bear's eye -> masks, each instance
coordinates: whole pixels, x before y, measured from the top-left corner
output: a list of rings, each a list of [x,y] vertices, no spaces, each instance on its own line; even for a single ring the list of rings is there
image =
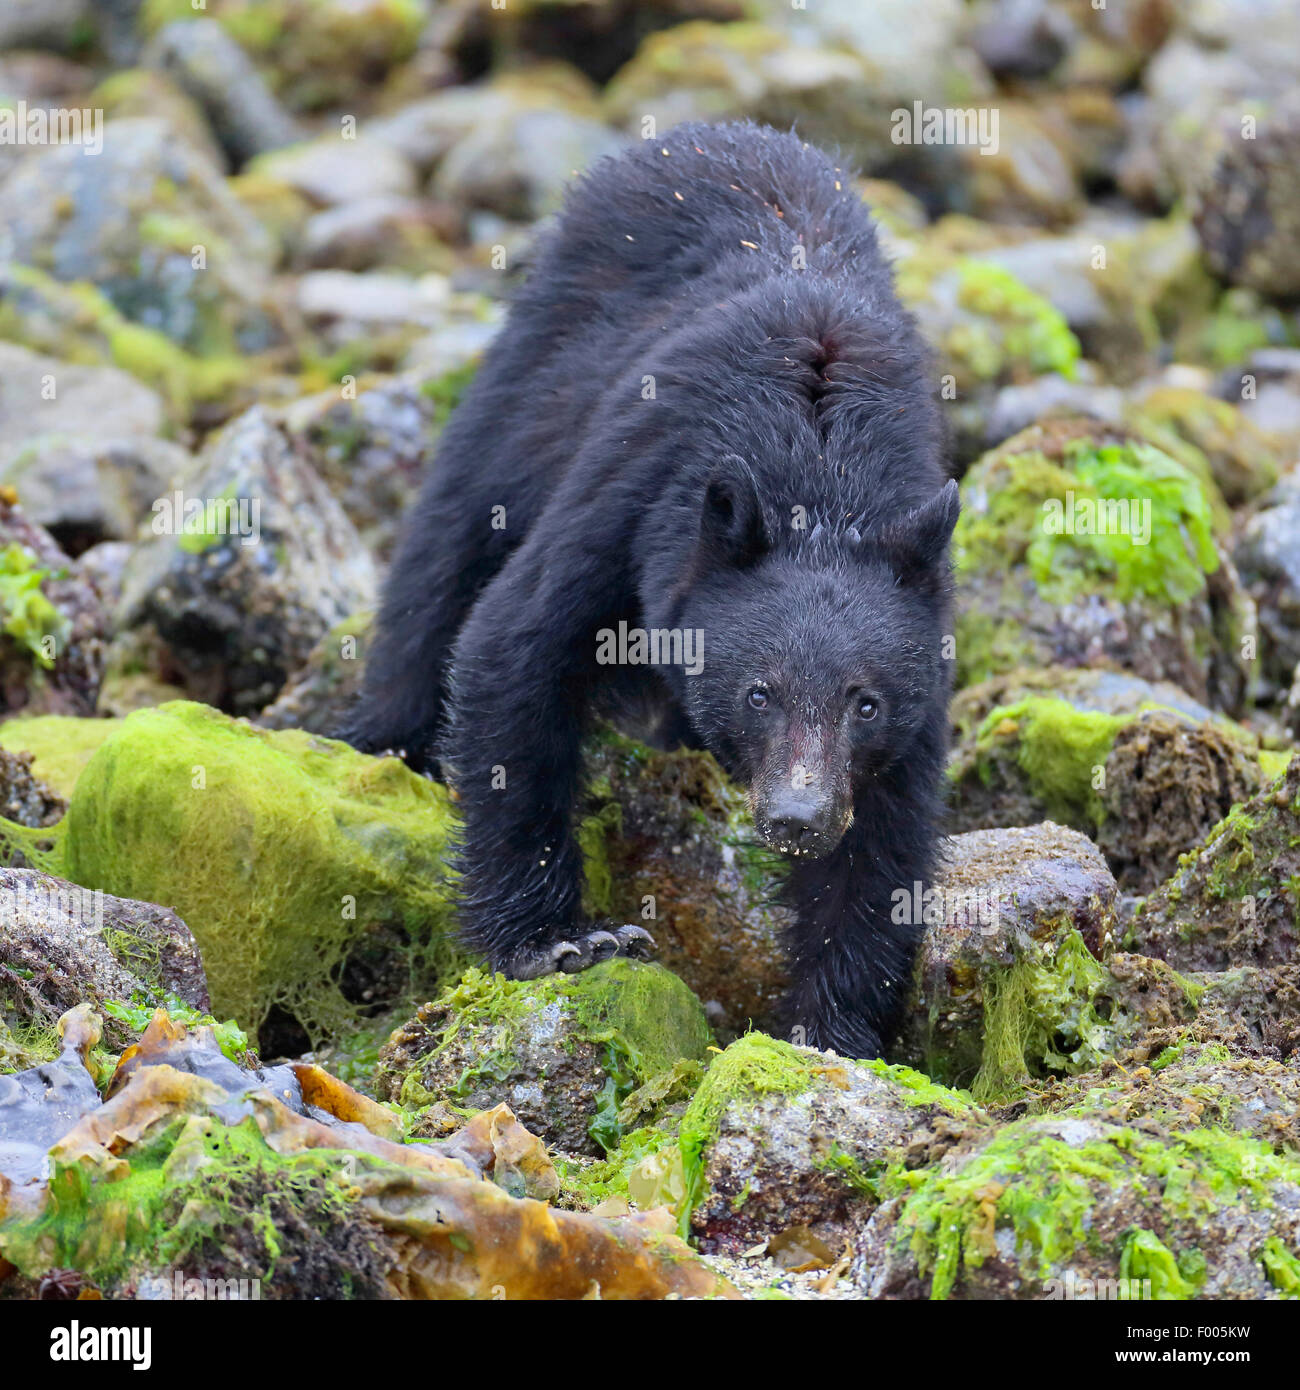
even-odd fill
[[[762,688],[756,687],[748,693],[747,700],[748,704],[753,708],[757,710],[762,710],[766,708],[769,702],[769,698],[766,692]]]
[[[875,719],[878,713],[878,707],[875,701],[869,698],[863,697],[859,702],[857,711],[860,718],[869,721]]]

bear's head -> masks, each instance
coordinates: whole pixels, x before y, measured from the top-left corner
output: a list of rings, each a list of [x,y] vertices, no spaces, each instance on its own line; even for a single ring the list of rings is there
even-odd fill
[[[869,531],[823,524],[777,537],[765,522],[756,490],[742,468],[713,476],[706,491],[696,563],[679,612],[682,626],[703,633],[703,658],[698,674],[681,679],[682,700],[697,733],[731,773],[748,784],[756,829],[770,846],[791,855],[822,857],[834,849],[853,819],[860,790],[911,754],[922,731],[945,727],[950,666],[943,648],[951,583],[948,548],[959,509],[957,485],[951,481],[927,502]]]

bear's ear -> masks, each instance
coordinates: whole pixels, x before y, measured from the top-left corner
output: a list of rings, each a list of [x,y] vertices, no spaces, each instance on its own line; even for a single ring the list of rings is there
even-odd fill
[[[959,489],[955,480],[950,480],[934,497],[885,529],[880,535],[879,544],[900,580],[905,583],[942,575],[946,571],[942,563],[960,511]]]
[[[739,566],[752,565],[769,547],[756,485],[745,461],[736,455],[727,455],[710,477],[705,492],[701,518],[700,536],[701,550],[707,558],[715,562]]]

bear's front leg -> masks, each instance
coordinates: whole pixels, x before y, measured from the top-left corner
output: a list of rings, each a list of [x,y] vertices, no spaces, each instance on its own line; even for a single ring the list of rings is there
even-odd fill
[[[458,640],[452,663],[450,721],[441,756],[457,792],[464,823],[458,868],[462,876],[460,918],[463,939],[509,977],[527,979],[558,971],[578,971],[615,954],[645,954],[655,945],[648,933],[635,925],[608,929],[585,921],[580,907],[583,861],[572,830],[588,696],[596,677],[596,634],[617,592],[618,557],[575,542],[547,548],[527,541],[483,592]],[[565,535],[594,534],[566,520]]]

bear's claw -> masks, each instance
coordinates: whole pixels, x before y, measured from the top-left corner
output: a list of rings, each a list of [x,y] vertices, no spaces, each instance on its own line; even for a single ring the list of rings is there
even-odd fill
[[[613,930],[595,929],[585,934],[538,946],[526,945],[513,952],[500,967],[507,976],[521,980],[535,979],[552,973],[576,973],[619,954],[645,960],[657,947],[650,933],[635,925],[624,925]]]

